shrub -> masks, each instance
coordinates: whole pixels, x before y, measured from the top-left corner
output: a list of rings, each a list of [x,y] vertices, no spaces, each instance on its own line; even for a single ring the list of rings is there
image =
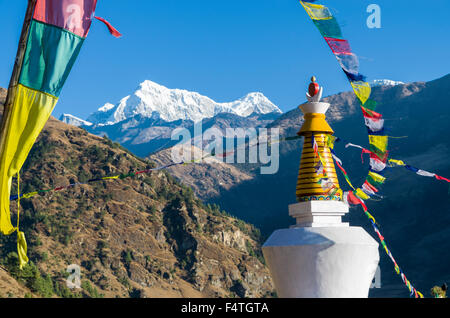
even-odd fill
[[[23,284],[36,293],[43,297],[51,297],[54,293],[53,282],[50,276],[42,276],[36,265],[31,261],[24,266],[22,270],[19,269],[19,265],[18,256],[16,252],[12,252],[7,255],[5,264],[9,272],[15,279]]]
[[[90,297],[95,298],[101,298],[104,296],[101,294],[99,294],[97,289],[91,285],[89,281],[86,280],[82,282],[81,286],[82,288]]]

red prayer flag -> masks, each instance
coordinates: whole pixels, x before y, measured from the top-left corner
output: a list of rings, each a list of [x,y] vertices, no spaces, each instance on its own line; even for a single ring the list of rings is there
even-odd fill
[[[450,183],[450,179],[448,179],[437,175],[435,176],[437,180],[445,181],[449,183]]]
[[[361,106],[361,107],[364,117],[374,119],[382,119],[382,115],[374,111],[373,111]]]
[[[121,37],[122,35],[119,31],[112,26],[109,22],[102,18],[96,16],[95,18],[100,21],[104,23],[107,27],[109,31],[113,36],[117,37]]]
[[[348,41],[347,40],[337,39],[325,37],[325,39],[327,43],[335,55],[336,54],[341,54],[348,55],[352,54],[350,46]]]
[[[375,153],[371,152],[370,153],[370,158],[374,160],[381,161],[382,163],[386,163],[388,158],[388,156],[384,156],[384,158],[379,158]]]
[[[363,204],[362,203],[362,201],[353,194],[353,191],[349,191],[348,194],[347,199],[348,203],[355,205]]]
[[[364,148],[363,147],[361,155],[362,163],[364,163],[364,156],[362,155],[366,154],[370,154],[371,156],[372,152],[371,151]]]

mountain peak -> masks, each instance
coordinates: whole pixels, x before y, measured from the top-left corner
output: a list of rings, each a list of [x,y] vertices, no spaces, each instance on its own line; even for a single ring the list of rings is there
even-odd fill
[[[263,102],[269,101],[267,97],[263,94],[260,92],[250,92],[252,93],[248,93],[247,95],[240,99],[241,100],[250,100],[265,101]]]
[[[403,82],[399,81],[395,81],[387,79],[375,79],[377,80],[373,80],[370,84],[372,87],[381,86],[394,86],[406,84]]]
[[[206,118],[211,118],[220,113],[232,113],[243,117],[247,117],[254,113],[260,114],[277,113],[282,113],[282,111],[260,92],[253,92],[235,101],[226,103],[219,103],[206,96],[204,96],[198,93],[180,89],[171,89],[150,80],[144,80],[138,87],[134,93],[123,98],[115,105],[107,103],[87,119],[95,124],[102,125],[114,124],[138,115],[149,118],[157,115],[162,119],[168,122],[179,120],[190,120],[197,122]]]
[[[110,110],[116,106],[110,103],[106,103],[106,104],[98,109],[98,111],[102,112],[106,112]]]
[[[94,125],[92,123],[79,118],[70,114],[62,114],[59,119],[61,121],[67,124],[68,124],[79,127],[82,126],[90,126]]]
[[[137,90],[169,90],[168,88],[150,80],[144,80],[143,82],[139,84]]]

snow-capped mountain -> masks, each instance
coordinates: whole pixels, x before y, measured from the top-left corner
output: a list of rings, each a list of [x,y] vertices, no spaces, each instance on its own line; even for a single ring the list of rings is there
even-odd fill
[[[94,124],[92,123],[87,121],[79,118],[70,114],[62,114],[59,119],[61,121],[67,124],[68,124],[79,127],[82,126],[91,126]]]
[[[387,79],[378,79],[373,81],[369,84],[373,87],[380,86],[395,86],[405,84],[404,82],[399,81],[395,81]]]
[[[197,122],[206,118],[211,118],[221,113],[230,113],[243,117],[247,117],[253,114],[257,114],[262,115],[272,113],[282,113],[282,111],[261,93],[251,93],[240,99],[232,102],[224,103],[220,103],[216,102],[210,98],[197,93],[179,89],[170,89],[151,81],[147,80],[140,84],[136,91],[131,95],[124,97],[115,105],[108,103],[101,107],[94,113],[88,117],[87,121],[99,125],[112,125],[138,115],[147,118],[161,119],[167,122],[172,122],[178,120],[190,120]]]
[[[177,142],[171,140],[172,130],[183,127],[191,131],[196,123],[203,121],[202,125],[204,129],[215,127],[221,131],[227,128],[255,128],[264,127],[280,116],[282,111],[261,93],[251,93],[240,99],[226,103],[219,103],[198,93],[179,89],[170,89],[148,80],[140,84],[136,91],[131,95],[124,97],[115,105],[107,103],[94,112],[85,120],[69,114],[65,114],[60,117],[60,121],[77,126],[81,126],[93,134],[100,136],[105,136],[127,148],[134,153],[143,157],[156,150],[170,145]]]

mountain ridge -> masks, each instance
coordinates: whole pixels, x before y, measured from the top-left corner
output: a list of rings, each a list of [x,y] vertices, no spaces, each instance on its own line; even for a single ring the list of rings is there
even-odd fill
[[[65,114],[60,117],[61,121],[81,127],[98,136],[106,136],[114,141],[119,143],[141,157],[146,157],[152,153],[171,146],[177,142],[170,139],[175,128],[186,128],[193,135],[195,130],[193,126],[201,123],[204,131],[209,128],[217,128],[223,132],[229,127],[248,128],[258,128],[263,127],[276,118],[283,112],[261,93],[250,93],[234,102],[226,103],[217,103],[205,96],[185,90],[175,89],[170,89],[150,81],[143,81],[135,93],[122,99],[119,103],[115,105],[108,103],[101,107],[85,120],[69,114]]]
[[[282,113],[280,109],[271,102],[260,92],[250,93],[243,97],[235,101],[224,103],[219,103],[206,96],[199,94],[199,93],[181,89],[170,89],[154,82],[147,80],[140,84],[134,93],[123,98],[115,105],[108,103],[101,107],[95,112],[89,116],[86,120],[97,125],[108,125],[115,124],[138,115],[149,118],[160,118],[168,122],[179,120],[190,120],[197,122],[203,119],[211,118],[221,113],[232,113],[243,117],[247,117],[254,113],[261,114],[273,113],[274,112]]]

